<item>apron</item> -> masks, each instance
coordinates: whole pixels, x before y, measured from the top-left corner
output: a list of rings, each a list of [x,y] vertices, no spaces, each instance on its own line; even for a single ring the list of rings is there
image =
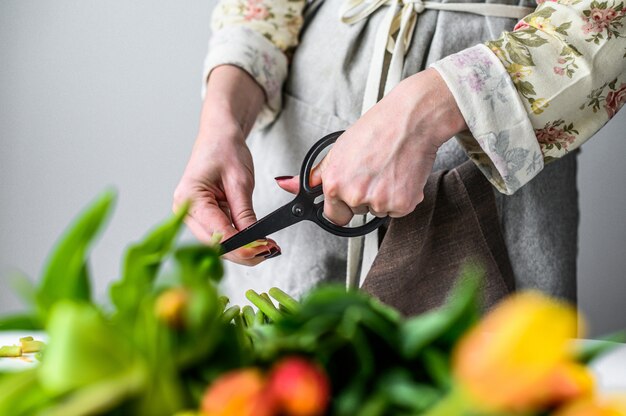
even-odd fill
[[[251,135],[247,142],[254,156],[256,185],[253,197],[255,211],[260,218],[293,198],[275,184],[273,177],[297,174],[304,156],[312,144],[330,132],[345,129],[358,119],[364,107],[364,96],[372,92],[366,92],[371,70],[375,46],[389,18],[388,6],[381,7],[362,19],[346,24],[339,19],[340,11],[345,11],[345,0],[315,1],[307,7],[300,43],[292,59],[289,75],[284,87],[283,109],[276,121],[266,128]],[[535,288],[553,296],[575,301],[578,210],[576,182],[576,152],[546,166],[540,174],[513,195],[508,196],[495,192],[498,216],[515,278],[515,288]],[[345,283],[348,240],[327,233],[313,223],[303,222],[271,235],[282,248],[282,255],[253,268],[227,263],[223,291],[236,303],[246,303],[243,294],[249,288],[262,292],[275,285],[297,297],[321,282]],[[426,6],[404,32],[413,35],[398,76],[404,78],[422,70],[435,61],[486,40],[498,37],[502,31],[511,30],[518,19],[487,16],[464,12],[435,10],[445,7],[444,3],[425,2]],[[433,171],[453,169],[468,159],[456,140],[449,140],[439,150]],[[488,3],[535,7],[534,3],[523,0],[500,0]],[[386,55],[385,67],[399,69]]]

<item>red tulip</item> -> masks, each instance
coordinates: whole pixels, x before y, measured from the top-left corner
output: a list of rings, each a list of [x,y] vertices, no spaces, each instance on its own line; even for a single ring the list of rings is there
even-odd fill
[[[328,404],[330,392],[329,382],[323,370],[316,365],[302,358],[296,357],[291,357],[282,360],[276,364],[271,373],[269,383],[271,395],[275,398],[281,411],[290,416],[314,416],[324,414]]]
[[[257,369],[249,368],[226,373],[209,386],[202,400],[201,409],[203,416],[272,416],[276,414],[276,409],[272,397],[268,394],[264,377]]]

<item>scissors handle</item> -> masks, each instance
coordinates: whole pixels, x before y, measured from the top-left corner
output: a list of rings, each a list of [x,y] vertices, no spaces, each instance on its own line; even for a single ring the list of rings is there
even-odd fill
[[[311,187],[310,180],[310,175],[316,159],[322,151],[334,143],[341,135],[345,131],[338,131],[329,134],[321,139],[313,145],[306,155],[303,162],[300,173],[300,193],[306,193],[313,199],[323,194],[322,185]],[[365,235],[373,231],[385,223],[388,219],[388,217],[381,218],[377,217],[363,225],[356,227],[346,227],[337,225],[328,220],[323,214],[324,201],[314,204],[315,207],[313,215],[310,215],[308,219],[318,224],[320,227],[333,234],[344,237],[353,237]]]

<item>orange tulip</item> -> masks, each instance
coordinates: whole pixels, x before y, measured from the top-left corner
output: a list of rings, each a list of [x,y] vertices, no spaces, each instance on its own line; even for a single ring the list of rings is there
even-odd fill
[[[549,403],[561,403],[586,396],[590,396],[593,392],[594,380],[590,370],[581,364],[573,362],[568,362],[557,367],[542,384],[545,386],[545,400]]]
[[[280,408],[287,416],[312,416],[324,414],[329,401],[330,387],[325,373],[317,366],[302,358],[293,357],[282,360],[275,366],[270,376],[270,389]]]
[[[569,403],[552,414],[554,416],[626,416],[626,400],[625,396],[620,398],[601,399],[597,398],[587,398]]]
[[[186,305],[188,301],[188,294],[186,290],[182,288],[171,288],[159,295],[155,303],[155,313],[157,317],[171,327],[178,328],[184,325],[184,314]]]
[[[585,368],[574,363],[569,346],[571,339],[577,335],[577,318],[574,309],[533,291],[515,295],[502,302],[461,340],[453,356],[455,376],[466,395],[477,405],[493,411],[533,411],[543,406],[589,393],[592,388],[592,379]]]
[[[222,376],[209,386],[202,400],[201,411],[204,416],[271,416],[276,414],[274,402],[267,392],[264,376],[257,370],[258,369],[249,369],[235,370]]]

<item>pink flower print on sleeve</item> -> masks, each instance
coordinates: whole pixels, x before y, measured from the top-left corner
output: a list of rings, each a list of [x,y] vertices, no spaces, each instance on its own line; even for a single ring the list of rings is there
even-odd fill
[[[266,6],[264,5],[262,0],[248,0],[246,5],[244,17],[246,21],[257,20],[266,20],[269,16],[269,12]]]

